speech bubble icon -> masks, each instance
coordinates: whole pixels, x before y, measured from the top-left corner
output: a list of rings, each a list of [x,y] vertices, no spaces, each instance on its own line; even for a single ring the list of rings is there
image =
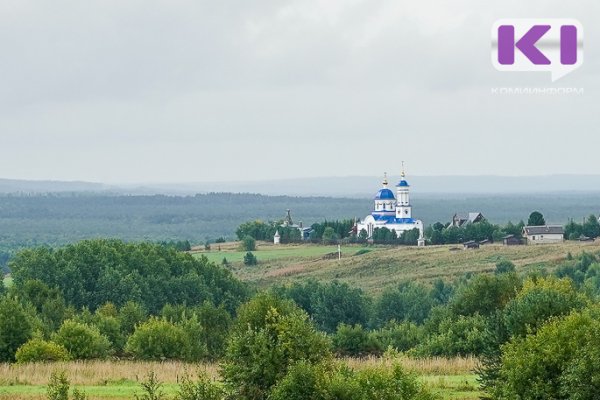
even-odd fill
[[[574,19],[502,19],[495,22],[492,27],[492,63],[497,70],[506,71],[550,72],[553,82],[575,70],[583,64],[583,28],[580,22]]]

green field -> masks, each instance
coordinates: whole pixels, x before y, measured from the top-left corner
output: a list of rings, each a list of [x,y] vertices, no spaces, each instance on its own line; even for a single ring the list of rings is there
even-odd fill
[[[11,286],[13,281],[11,277],[10,276],[6,276],[5,278],[4,276],[4,283],[5,287],[9,287]]]
[[[23,400],[45,400],[48,379],[52,371],[64,371],[74,387],[86,392],[90,400],[133,399],[135,394],[142,395],[140,381],[146,377],[149,371],[154,371],[162,384],[162,391],[171,400],[178,389],[178,383],[184,375],[194,376],[197,370],[203,370],[215,379],[218,375],[218,366],[214,364],[197,365],[171,361],[161,362],[92,361],[86,362],[51,363],[38,363],[17,365],[0,364],[0,399]],[[480,397],[476,377],[471,371],[475,363],[474,359],[457,358],[453,359],[400,359],[406,369],[413,371],[426,386],[443,399],[476,399]],[[343,361],[353,368],[357,369],[387,361],[375,358],[365,359],[344,359]]]
[[[467,374],[465,375],[426,375],[419,377],[433,392],[440,395],[442,399],[479,399],[482,394],[477,387],[477,375]],[[84,391],[88,396],[90,400],[97,399],[133,399],[136,394],[141,396],[142,392],[139,383],[132,381],[124,381],[117,383],[111,383],[104,385],[73,385],[73,387]],[[47,387],[46,385],[13,385],[11,386],[0,386],[0,399],[29,400],[45,398]],[[179,385],[171,383],[162,385],[162,390],[164,394],[172,398],[177,391]]]
[[[427,283],[439,278],[448,281],[456,279],[467,273],[488,273],[493,271],[497,262],[504,259],[512,261],[520,273],[527,273],[544,270],[551,271],[566,260],[568,254],[577,255],[584,251],[598,253],[600,249],[600,241],[588,243],[574,242],[552,245],[524,246],[505,246],[496,244],[486,245],[477,250],[463,250],[461,245],[430,246],[423,248],[402,246],[398,247],[368,247],[372,251],[366,254],[356,255],[363,247],[355,245],[342,247],[342,259],[325,259],[325,255],[337,251],[337,246],[305,245],[290,245],[274,246],[269,244],[259,245],[258,250],[254,252],[258,260],[258,266],[244,266],[242,262],[244,252],[237,251],[233,244],[223,245],[222,251],[196,252],[196,256],[203,255],[220,264],[224,257],[230,262],[232,271],[241,279],[259,288],[266,288],[272,285],[304,280],[311,278],[326,282],[336,279],[361,288],[370,293],[380,292],[385,287],[409,280],[414,280]]]
[[[307,245],[272,246],[264,245],[259,245],[258,249],[254,253],[259,261],[276,261],[291,260],[318,259],[328,254],[337,253],[338,249],[337,246]],[[246,251],[240,251],[234,248],[230,244],[228,248],[224,247],[221,251],[217,250],[219,245],[213,243],[211,251],[204,251],[194,254],[206,256],[211,262],[221,263],[224,257],[231,263],[242,263]],[[360,248],[356,247],[353,251],[354,253]]]

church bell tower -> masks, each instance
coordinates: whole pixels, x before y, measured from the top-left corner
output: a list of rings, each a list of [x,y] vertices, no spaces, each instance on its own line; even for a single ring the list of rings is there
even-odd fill
[[[404,162],[402,164],[402,169],[401,178],[400,182],[396,185],[397,195],[396,218],[412,218],[412,208],[410,202],[409,190],[410,186],[405,179]]]

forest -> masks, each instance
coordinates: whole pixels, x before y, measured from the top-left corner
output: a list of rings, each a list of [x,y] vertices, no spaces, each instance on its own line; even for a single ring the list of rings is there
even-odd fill
[[[20,251],[11,262],[13,284],[0,288],[0,361],[22,363],[45,361],[110,359],[212,361],[221,365],[221,376],[217,383],[203,378],[180,390],[179,399],[425,399],[437,397],[400,366],[352,371],[339,362],[340,357],[388,356],[395,353],[417,358],[471,356],[480,360],[477,372],[482,390],[493,399],[592,399],[600,390],[600,354],[597,347],[600,315],[600,251],[568,254],[562,264],[550,272],[520,273],[511,261],[499,260],[492,274],[467,274],[454,281],[435,280],[431,285],[410,280],[371,295],[340,281],[321,282],[312,280],[274,286],[261,292],[237,279],[226,269],[166,245],[146,243],[131,244],[116,240],[87,240],[56,249],[41,247]],[[199,390],[211,392],[213,397],[192,397]],[[65,384],[58,374],[53,385]]]

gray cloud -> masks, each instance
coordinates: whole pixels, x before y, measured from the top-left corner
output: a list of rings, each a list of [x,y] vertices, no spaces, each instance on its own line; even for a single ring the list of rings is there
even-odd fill
[[[10,0],[0,3],[0,129],[2,144],[0,167],[4,178],[75,179],[115,182],[194,181],[257,179],[315,176],[373,175],[399,168],[400,160],[405,159],[414,174],[503,174],[600,173],[597,157],[598,96],[600,59],[596,45],[600,38],[594,18],[600,11],[598,2],[520,1],[489,2],[462,0],[450,2],[377,0],[197,1],[54,1]],[[498,73],[490,64],[490,28],[495,19],[530,16],[577,17],[585,28],[585,65],[558,82],[554,86],[584,88],[583,96],[492,96],[491,87],[552,87],[548,74]],[[532,154],[542,154],[529,166],[523,161]]]

